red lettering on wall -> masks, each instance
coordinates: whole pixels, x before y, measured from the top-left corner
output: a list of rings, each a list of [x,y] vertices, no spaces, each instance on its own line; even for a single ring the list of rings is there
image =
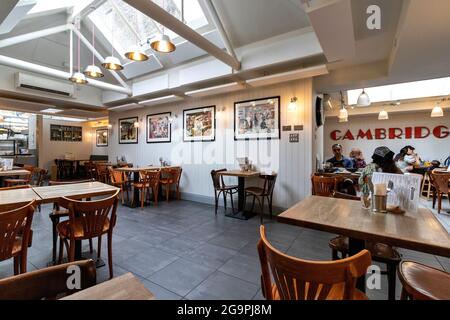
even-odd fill
[[[389,139],[402,139],[403,130],[400,128],[389,128],[389,135],[388,133]]]
[[[357,136],[357,139],[362,139],[367,138],[368,140],[372,140],[373,138],[371,130],[369,129],[365,132],[361,129],[360,129]]]
[[[382,139],[386,139],[386,129],[382,128],[376,128],[375,131],[375,139],[382,140]]]
[[[331,132],[330,136],[332,140],[336,140],[335,141],[340,139],[340,137],[338,137],[338,133],[339,134],[342,132],[339,130],[335,130]]]
[[[419,139],[427,138],[430,134],[430,130],[426,127],[415,127],[414,130],[414,138]],[[423,132],[424,128],[426,133],[425,135]]]
[[[449,131],[448,127],[444,126],[438,126],[433,129],[433,134],[436,138],[443,139],[449,136],[450,135],[450,131]],[[443,130],[444,129],[446,130]]]
[[[412,127],[406,127],[405,130],[405,139],[411,139],[412,137]]]
[[[350,130],[347,130],[347,131],[342,139],[343,140],[355,140],[353,135]]]

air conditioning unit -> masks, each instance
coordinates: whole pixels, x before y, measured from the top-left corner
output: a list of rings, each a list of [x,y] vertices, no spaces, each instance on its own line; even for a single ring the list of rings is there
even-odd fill
[[[15,73],[15,87],[18,88],[41,92],[42,93],[52,94],[61,96],[70,97],[74,97],[74,85],[55,80],[50,79],[32,75],[19,72]]]

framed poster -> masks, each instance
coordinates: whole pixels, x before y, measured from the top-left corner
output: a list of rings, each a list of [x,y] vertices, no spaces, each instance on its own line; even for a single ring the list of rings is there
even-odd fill
[[[138,121],[138,117],[133,117],[129,118],[119,119],[119,144],[137,144],[138,142],[138,129],[134,124]]]
[[[208,107],[189,109],[183,111],[183,139],[185,142],[208,141],[215,141],[215,133],[216,125],[215,112],[216,106],[208,106]]]
[[[99,147],[104,147],[108,146],[108,129],[97,129],[96,132],[96,146]]]
[[[166,143],[171,142],[171,126],[170,119],[171,115],[170,111],[165,113],[162,113],[147,115],[147,135],[146,133],[147,139],[147,143]]]
[[[272,97],[254,100],[236,102],[234,105],[234,140],[249,140],[272,139],[280,139],[280,96]]]

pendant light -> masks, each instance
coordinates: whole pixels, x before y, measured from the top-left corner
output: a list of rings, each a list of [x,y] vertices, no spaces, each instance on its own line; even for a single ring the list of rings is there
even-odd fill
[[[128,49],[124,54],[127,59],[140,62],[141,61],[145,61],[149,59],[149,57],[142,48],[139,43],[138,35],[136,31],[135,32],[136,42],[139,44],[135,45],[134,45],[129,48]],[[137,17],[138,13],[136,11],[136,21],[138,21]]]
[[[340,91],[341,109],[339,110],[338,121],[339,122],[348,122],[348,112],[346,108],[345,107],[344,99],[343,98],[342,91]]]
[[[431,117],[442,117],[444,116],[442,107],[440,105],[438,101],[437,103],[434,108],[433,108],[431,113]]]
[[[114,56],[114,48],[113,44],[114,38],[114,26],[112,22],[112,26],[111,33],[112,34],[111,41],[111,56],[106,57],[103,63],[102,64],[103,67],[110,70],[115,70],[115,71],[124,69],[119,59],[115,57]]]
[[[78,71],[73,73],[69,80],[77,84],[87,84],[88,82],[84,74],[80,72],[81,68],[80,67],[80,38],[78,35],[78,49],[77,53],[78,63]]]
[[[370,99],[368,95],[365,91],[365,89],[364,88],[362,92],[359,96],[357,102],[357,106],[360,107],[367,107],[371,105],[371,103]]]
[[[173,43],[168,35],[164,34],[164,30],[165,28],[166,27],[162,26],[162,34],[157,35],[152,41],[151,40],[150,46],[154,51],[162,53],[168,53],[172,52],[176,50],[176,47],[174,43]],[[184,1],[182,1],[182,10],[184,13]],[[163,3],[163,7],[165,10],[165,0]]]
[[[384,110],[380,111],[378,118],[378,120],[387,120],[389,119],[388,112],[383,109]]]
[[[87,66],[84,71],[83,73],[88,77],[95,78],[100,78],[104,76],[104,75],[99,67],[95,65],[95,58],[94,54],[95,46],[95,25],[96,24],[92,23],[92,44],[94,51],[93,49],[92,56],[92,64]]]

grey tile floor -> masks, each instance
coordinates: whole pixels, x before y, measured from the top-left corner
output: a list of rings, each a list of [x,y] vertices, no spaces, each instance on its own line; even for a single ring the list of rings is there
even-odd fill
[[[186,201],[172,201],[168,203],[163,202],[157,207],[147,207],[143,209],[135,209],[119,206],[118,219],[113,238],[113,259],[115,276],[130,272],[136,275],[158,299],[262,299],[259,280],[260,270],[256,246],[259,235],[259,217],[244,221],[225,217],[222,209],[216,217],[212,206]],[[327,242],[333,235],[326,233],[278,223],[266,219],[268,237],[275,247],[288,254],[306,259],[329,260],[331,255]],[[28,271],[45,267],[51,256],[51,225],[48,216],[51,206],[44,205],[41,212],[36,212],[33,223],[34,237],[28,256]],[[450,272],[450,259],[408,250],[402,250],[404,258],[425,263]],[[371,290],[367,293],[371,299],[387,299],[387,281],[383,275],[381,290]],[[12,275],[12,261],[2,261],[0,265],[0,278]],[[108,267],[97,268],[98,283],[108,279]],[[106,260],[106,241],[103,241],[102,256]],[[401,287],[397,282],[397,297]],[[88,249],[86,242],[84,249]]]

